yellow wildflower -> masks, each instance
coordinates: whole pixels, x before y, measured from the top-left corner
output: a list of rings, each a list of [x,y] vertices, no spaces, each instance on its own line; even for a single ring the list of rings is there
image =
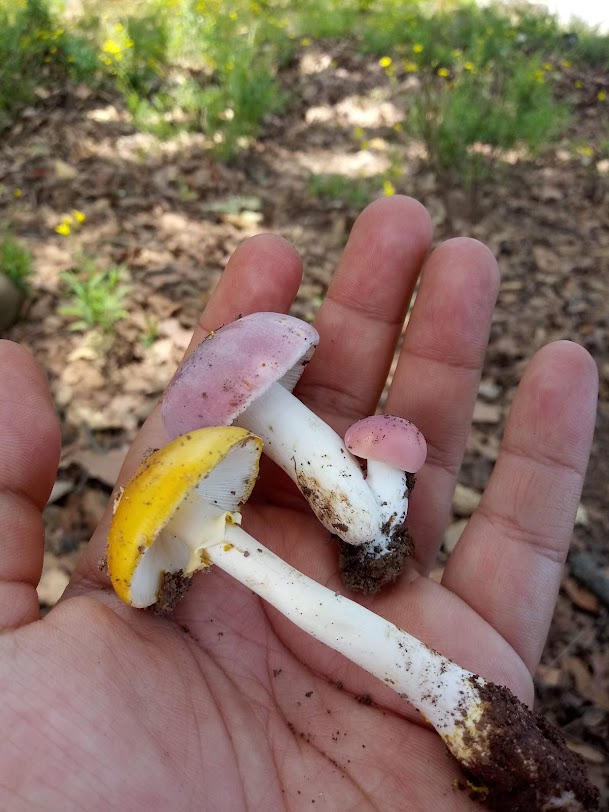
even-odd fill
[[[307,37],[300,39],[300,44],[304,47],[309,47],[312,43],[311,39]]]
[[[578,148],[578,153],[584,157],[592,157],[594,153],[592,147],[588,146],[583,146]]]
[[[598,101],[603,102],[607,99],[607,93],[604,91],[599,91],[597,95],[597,97]]]
[[[565,59],[563,60],[562,60],[561,64],[563,68],[569,68],[573,65],[572,64],[569,60]]]
[[[103,52],[115,56],[121,54],[121,48],[119,44],[115,41],[111,39],[107,39],[104,43],[102,47]]]
[[[439,76],[444,78],[448,77],[450,73],[448,69],[445,67],[440,67],[437,72]]]
[[[413,52],[419,54],[417,53],[422,53],[424,49],[423,45],[419,43],[415,43],[413,46]]]
[[[379,65],[383,68],[387,68],[392,65],[392,61],[391,57],[387,56],[383,56],[379,61]]]
[[[13,194],[15,198],[18,198],[22,197],[23,193],[22,189],[20,188],[16,188],[13,190]]]
[[[86,220],[86,216],[84,212],[77,210],[73,209],[72,212],[72,216],[77,223],[81,224]]]
[[[553,68],[552,64],[547,62],[545,62],[542,67],[544,71],[551,71]]]
[[[65,221],[55,227],[55,232],[63,236],[68,236],[71,232],[71,227],[69,223]]]
[[[386,180],[383,185],[383,192],[385,196],[390,196],[395,195],[396,191],[394,186],[390,180]]]
[[[403,67],[406,73],[413,73],[417,71],[418,69],[418,65],[414,62],[407,60],[403,62]]]
[[[577,80],[575,83],[575,87],[579,89],[583,88],[583,83],[581,80]]]

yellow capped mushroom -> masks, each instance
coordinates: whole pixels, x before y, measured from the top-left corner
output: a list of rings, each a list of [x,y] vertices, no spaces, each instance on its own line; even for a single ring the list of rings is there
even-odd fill
[[[239,507],[249,496],[256,480],[262,441],[244,429],[221,427],[197,430],[178,438],[149,456],[124,488],[116,504],[108,541],[108,569],[115,590],[121,599],[130,605],[141,608],[154,604],[157,600],[164,575],[179,572],[187,577],[208,564],[205,547],[224,541],[226,522],[240,523]]]

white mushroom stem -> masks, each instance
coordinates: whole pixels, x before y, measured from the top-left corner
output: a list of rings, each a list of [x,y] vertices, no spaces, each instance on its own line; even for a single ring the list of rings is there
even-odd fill
[[[405,522],[408,510],[408,490],[406,473],[385,463],[373,460],[368,460],[367,467],[366,483],[380,507],[383,523],[388,523],[390,527],[396,526]]]
[[[225,535],[226,543],[205,548],[210,560],[265,600],[300,628],[387,684],[413,705],[429,721],[445,740],[454,740],[452,748],[462,749],[463,722],[468,722],[481,702],[474,675],[445,658],[393,624],[360,605],[323,586],[297,570],[267,549],[238,526],[227,524]]]
[[[194,492],[170,520],[162,534],[181,542],[184,551],[180,559],[215,564],[253,591],[311,636],[327,645],[387,684],[413,705],[434,727],[460,762],[467,763],[468,755],[480,748],[484,732],[476,728],[481,709],[480,687],[484,682],[386,620],[360,605],[319,584],[278,557],[233,522],[239,515],[225,512],[209,504]],[[224,540],[220,541],[216,529],[225,520]]]
[[[266,393],[256,399],[235,421],[235,425],[248,429],[263,440],[265,453],[295,482],[324,526],[350,544],[357,545],[388,542],[380,529],[387,520],[386,514],[400,513],[405,518],[408,502],[404,495],[405,487],[401,487],[386,473],[377,477],[374,489],[364,476],[358,462],[350,453],[337,433],[280,384],[273,384]],[[402,472],[395,472],[399,481],[405,480]]]

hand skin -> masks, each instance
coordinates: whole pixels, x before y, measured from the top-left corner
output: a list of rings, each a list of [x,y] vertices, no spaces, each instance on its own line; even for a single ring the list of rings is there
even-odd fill
[[[389,689],[304,634],[219,570],[196,576],[190,592],[171,618],[129,608],[117,601],[97,563],[104,552],[109,509],[60,603],[40,621],[36,592],[43,556],[42,510],[54,480],[59,452],[59,431],[43,374],[22,347],[0,341],[0,616],[0,716],[0,809],[19,810],[207,810],[358,810],[463,812],[480,808],[452,786],[459,773],[438,737]],[[472,671],[510,687],[526,703],[533,700],[532,679],[550,623],[588,461],[596,409],[597,375],[593,359],[580,347],[564,340],[543,348],[531,359],[512,404],[501,451],[483,498],[446,567],[441,586],[427,577],[440,545],[471,420],[499,279],[497,265],[486,247],[468,238],[446,241],[430,254],[431,226],[427,212],[413,200],[394,196],[374,203],[359,216],[316,322],[322,342],[296,393],[339,431],[374,410],[386,379],[415,282],[422,268],[421,282],[387,403],[387,411],[410,419],[423,430],[430,452],[411,501],[410,526],[417,545],[416,561],[395,585],[364,603]],[[247,241],[235,252],[195,332],[192,347],[209,331],[243,313],[289,309],[301,280],[301,265],[295,251],[283,239],[265,234]],[[301,570],[340,592],[336,549],[291,484],[267,463],[243,518],[245,528]],[[123,483],[135,470],[145,450],[165,442],[157,410],[136,438],[119,480]]]

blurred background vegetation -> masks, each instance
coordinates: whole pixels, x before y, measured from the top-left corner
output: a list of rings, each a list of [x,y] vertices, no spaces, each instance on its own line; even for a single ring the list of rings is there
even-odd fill
[[[97,1],[73,0],[0,0],[0,134],[9,132],[21,114],[62,89],[83,86],[122,105],[134,129],[168,140],[185,131],[201,133],[213,158],[227,163],[252,146],[268,118],[296,102],[283,77],[297,53],[347,43],[351,52],[377,62],[387,79],[400,112],[384,142],[386,169],[377,177],[312,172],[306,192],[313,198],[344,203],[359,209],[377,195],[394,193],[404,173],[403,149],[413,144],[423,147],[425,160],[446,191],[456,184],[469,192],[468,212],[476,220],[479,182],[502,171],[517,154],[530,159],[543,153],[568,129],[580,94],[590,93],[582,80],[572,79],[578,68],[609,69],[609,36],[580,24],[564,29],[553,16],[528,4],[493,4],[482,7],[463,0],[425,2],[418,0],[145,0]],[[124,314],[121,298],[129,286],[118,285],[116,268],[95,270],[85,262],[68,285],[73,301],[66,306],[87,311],[86,324],[92,319],[87,298],[91,284],[106,330]],[[0,249],[0,270],[26,292],[30,257],[5,228]],[[593,143],[571,140],[572,151],[594,167],[609,157],[608,133]],[[56,233],[67,236],[82,224],[79,211],[57,223]],[[356,126],[352,143],[364,150],[374,142],[374,134]],[[600,88],[596,102],[609,105],[606,91]],[[447,218],[450,226],[452,208],[446,199]],[[113,315],[103,314],[105,300]]]
[[[437,169],[457,168],[471,179],[482,169],[470,147],[483,142],[492,150],[511,148],[519,144],[535,152],[557,135],[568,116],[568,106],[557,102],[553,91],[560,71],[574,64],[609,66],[609,37],[579,25],[565,33],[554,17],[527,4],[478,6],[470,2],[422,2],[418,0],[181,0],[130,0],[100,2],[41,0],[0,0],[0,127],[9,127],[16,114],[43,92],[69,81],[120,93],[137,127],[167,137],[185,129],[205,132],[216,151],[228,158],[256,136],[265,116],[282,109],[288,97],[277,77],[298,46],[339,39],[348,41],[354,52],[377,57],[388,76],[398,81],[404,74],[416,74],[422,86],[415,100],[403,100],[411,113],[406,130],[396,127],[396,138],[422,138]]]

